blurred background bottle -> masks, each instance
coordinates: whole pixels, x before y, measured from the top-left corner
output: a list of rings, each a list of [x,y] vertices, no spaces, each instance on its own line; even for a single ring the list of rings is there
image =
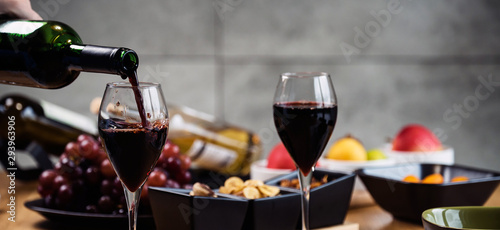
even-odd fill
[[[248,130],[217,120],[212,116],[187,107],[178,106],[169,104],[167,105],[170,119],[170,128],[168,138],[180,148],[181,152],[189,156],[193,163],[193,167],[198,168],[212,170],[223,174],[234,175],[248,175],[250,171],[250,164],[260,157],[262,150],[260,138],[255,134]]]
[[[63,154],[67,142],[75,141],[80,134],[97,135],[97,125],[95,121],[87,117],[42,100],[35,100],[22,95],[5,95],[0,100],[0,129],[6,132],[0,132],[0,138],[5,139],[7,135],[9,116],[13,116],[15,120],[15,137],[16,149],[22,149],[28,146],[31,142],[35,142],[43,148],[46,152],[58,155]]]
[[[0,83],[51,89],[60,88],[70,84],[76,79],[81,71],[121,75],[123,79],[138,68],[138,57],[134,50],[126,48],[109,47],[89,45],[83,45],[79,35],[69,26],[61,22],[51,21],[5,20],[0,20]]]

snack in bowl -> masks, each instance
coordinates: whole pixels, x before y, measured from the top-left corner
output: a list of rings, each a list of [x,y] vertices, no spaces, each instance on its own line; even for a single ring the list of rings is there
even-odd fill
[[[281,180],[279,184],[280,184],[281,187],[286,187],[296,189],[300,189],[300,187],[299,180],[296,178],[292,179],[285,179]],[[317,179],[313,177],[310,185],[312,190],[314,188],[315,188],[327,183],[328,181],[328,175],[326,174],[320,179],[322,180],[317,180]]]
[[[219,188],[219,193],[234,195],[244,197],[248,199],[256,199],[268,197],[272,197],[276,196],[280,193],[280,189],[278,187],[264,184],[263,181],[250,179],[245,181],[238,177],[230,177],[225,181],[224,185]]]
[[[214,197],[218,197],[217,196],[208,185],[202,183],[196,182],[193,186],[192,190],[189,194],[189,195],[194,196]]]

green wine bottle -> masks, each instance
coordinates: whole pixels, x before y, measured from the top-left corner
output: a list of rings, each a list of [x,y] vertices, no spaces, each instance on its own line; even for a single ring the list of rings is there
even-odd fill
[[[52,89],[60,88],[68,85],[76,79],[81,71],[120,75],[124,79],[136,70],[138,66],[138,57],[134,50],[126,48],[96,46],[83,44],[78,34],[69,26],[61,22],[51,21],[5,20],[0,22],[0,83],[7,84]]]

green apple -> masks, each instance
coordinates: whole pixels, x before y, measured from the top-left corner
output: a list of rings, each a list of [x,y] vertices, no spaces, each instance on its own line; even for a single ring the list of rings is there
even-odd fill
[[[372,149],[367,152],[367,160],[375,160],[386,159],[387,157],[384,153],[384,152],[379,149]]]

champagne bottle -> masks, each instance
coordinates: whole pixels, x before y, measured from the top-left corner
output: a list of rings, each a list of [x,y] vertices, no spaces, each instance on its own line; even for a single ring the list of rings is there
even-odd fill
[[[223,122],[216,120],[213,116],[185,107],[177,106],[169,104],[168,108],[170,119],[169,139],[180,148],[181,152],[190,156],[194,167],[211,170],[224,174],[231,175],[248,175],[250,171],[250,167],[251,163],[259,158],[262,151],[260,139],[257,135],[245,129]]]
[[[22,149],[26,147],[33,141],[40,145],[46,152],[58,155],[62,154],[67,143],[76,140],[80,134],[97,135],[97,126],[96,122],[89,118],[82,115],[65,109],[45,101],[41,100],[36,100],[20,95],[13,94],[11,95],[6,95],[0,99],[0,134],[0,138],[6,139],[9,131],[15,132],[15,139],[16,149]],[[8,124],[12,124],[14,130],[9,129]]]
[[[76,79],[81,71],[121,75],[124,79],[138,68],[138,57],[134,50],[126,48],[108,47],[83,44],[78,34],[70,27],[64,23],[53,21],[4,20],[0,24],[0,83],[50,89],[60,88],[68,85]]]

